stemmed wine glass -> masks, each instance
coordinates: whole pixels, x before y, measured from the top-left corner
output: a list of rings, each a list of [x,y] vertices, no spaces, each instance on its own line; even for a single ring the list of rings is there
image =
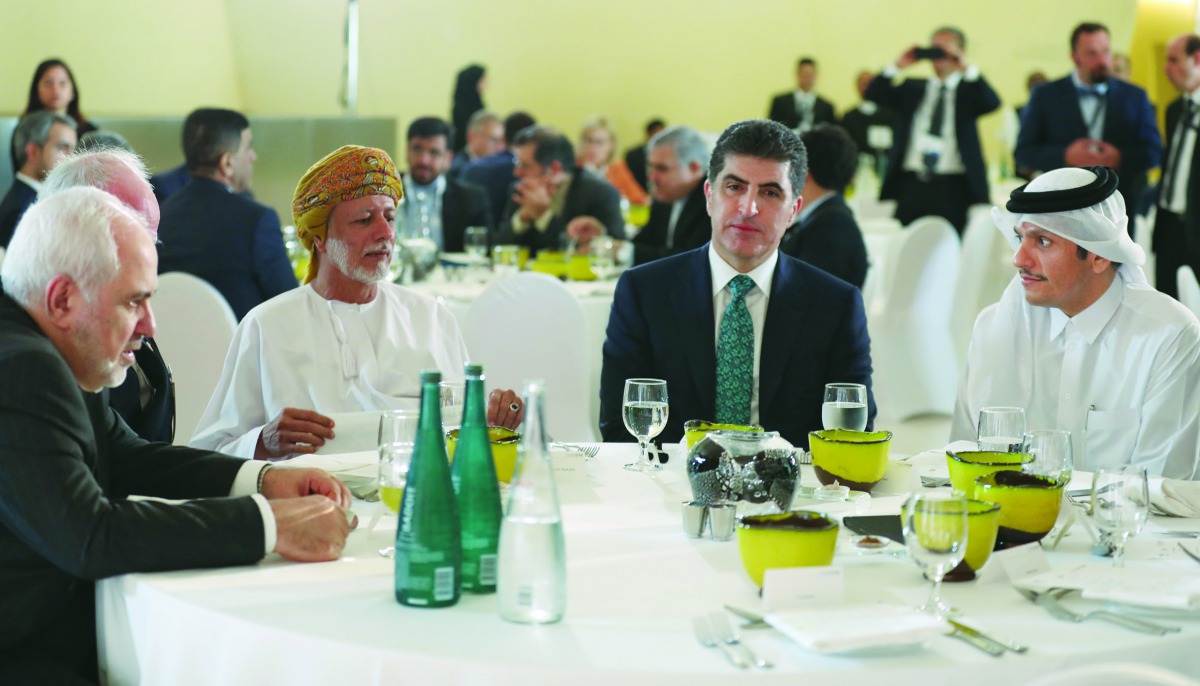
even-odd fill
[[[1138,533],[1144,525],[1148,516],[1150,499],[1145,468],[1137,465],[1127,465],[1119,467],[1102,467],[1097,469],[1093,476],[1090,514],[1093,523],[1113,545],[1113,566],[1119,568],[1124,567],[1124,546],[1129,537]]]
[[[635,378],[626,380],[623,405],[623,418],[626,428],[638,441],[640,448],[639,460],[624,466],[626,470],[642,472],[662,470],[661,464],[651,464],[648,447],[650,439],[660,434],[666,425],[668,417],[668,398],[666,381],[658,379]]]
[[[977,438],[980,451],[988,451],[1010,453],[1020,452],[1023,446],[1023,438],[1026,431],[1025,413],[1023,408],[1011,407],[986,407],[980,410]]]
[[[378,438],[379,466],[378,478],[380,499],[385,507],[393,513],[399,513],[415,443],[419,414],[418,410],[395,410],[381,413]],[[388,546],[379,550],[380,555],[391,558],[394,554],[394,546]]]
[[[1023,469],[1026,473],[1050,477],[1060,481],[1065,485],[1070,481],[1073,469],[1071,435],[1069,431],[1057,430],[1038,430],[1029,432],[1024,438],[1023,452],[1031,455],[1032,459]]]
[[[854,383],[830,383],[825,386],[824,399],[822,410],[822,424],[824,429],[829,430],[839,429],[855,431],[864,431],[867,423],[867,395],[865,385]]]
[[[960,563],[965,555],[968,538],[968,510],[966,500],[962,495],[947,491],[938,491],[929,493],[911,495],[905,503],[903,513],[903,533],[908,552],[914,561],[925,569],[925,574],[932,582],[931,592],[924,604],[917,609],[943,619],[954,610],[940,599],[940,588],[943,578]]]

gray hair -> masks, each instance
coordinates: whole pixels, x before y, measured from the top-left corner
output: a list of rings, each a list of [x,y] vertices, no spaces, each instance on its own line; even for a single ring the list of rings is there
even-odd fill
[[[68,188],[84,186],[102,189],[108,188],[112,178],[112,171],[119,165],[125,165],[131,169],[141,178],[148,181],[149,176],[145,164],[137,154],[116,148],[107,148],[81,152],[77,151],[57,165],[43,182],[38,198],[43,199]]]
[[[32,205],[19,222],[0,268],[4,292],[27,308],[36,307],[52,280],[64,274],[77,284],[85,300],[90,302],[102,288],[116,278],[121,266],[114,232],[118,224],[127,224],[149,231],[145,220],[110,194],[94,188],[82,187],[64,190]]]
[[[707,174],[710,157],[710,149],[698,132],[689,126],[675,125],[662,130],[648,141],[647,150],[651,151],[660,146],[671,146],[680,165],[686,166],[693,162],[698,163],[703,171]]]
[[[468,131],[477,131],[486,123],[493,122],[499,124],[503,124],[503,120],[496,114],[490,111],[484,110],[478,110],[468,119],[467,128]]]
[[[68,115],[60,114],[50,110],[41,110],[28,114],[21,118],[13,134],[13,147],[15,155],[15,161],[19,169],[28,161],[26,148],[29,143],[33,143],[39,147],[44,146],[49,138],[50,132],[54,124],[59,123],[67,125],[74,131],[77,127],[75,120]]]

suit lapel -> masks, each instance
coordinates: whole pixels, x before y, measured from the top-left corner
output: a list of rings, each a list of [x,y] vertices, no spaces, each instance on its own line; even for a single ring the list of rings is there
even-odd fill
[[[679,281],[672,286],[671,302],[674,309],[676,330],[675,335],[680,342],[686,364],[696,388],[697,397],[707,408],[713,408],[715,401],[715,320],[713,312],[712,283],[711,271],[708,264],[708,248],[706,246],[692,252]]]
[[[778,392],[790,357],[799,345],[799,339],[810,303],[803,295],[804,278],[793,259],[784,255],[780,255],[773,280],[763,332],[759,376],[759,411],[760,423]]]

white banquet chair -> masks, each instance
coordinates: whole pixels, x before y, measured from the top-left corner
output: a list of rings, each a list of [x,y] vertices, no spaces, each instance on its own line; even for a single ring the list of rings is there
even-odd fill
[[[0,247],[0,265],[2,265],[5,253],[5,248],[1,246]]]
[[[958,368],[964,364],[975,321],[978,315],[985,307],[998,301],[1014,272],[1011,263],[1012,250],[995,226],[990,213],[990,206],[977,205],[973,207],[968,223],[963,234],[961,252],[954,289],[954,296],[951,318],[951,328]]]
[[[546,423],[548,432],[555,440],[583,442],[597,441],[598,416],[592,416],[588,330],[584,310],[577,297],[558,279],[539,273],[523,273],[498,279],[488,286],[471,305],[462,326],[471,360],[484,365],[489,388],[511,388],[519,392],[524,379],[542,378],[546,383]]]
[[[172,370],[175,393],[175,444],[186,445],[191,438],[217,384],[237,323],[232,310],[220,292],[203,279],[181,272],[169,272],[159,276],[158,289],[151,301],[157,324],[155,338],[165,360]]]
[[[928,413],[948,414],[952,411],[956,395],[957,366],[950,326],[951,309],[960,251],[957,234],[948,222],[938,217],[924,217],[913,222],[898,240],[887,276],[867,313],[869,332],[872,341],[873,387],[880,416],[890,420],[901,420]]]
[[[1199,318],[1200,316],[1200,284],[1195,273],[1191,267],[1184,265],[1177,270],[1177,285],[1180,302]]]

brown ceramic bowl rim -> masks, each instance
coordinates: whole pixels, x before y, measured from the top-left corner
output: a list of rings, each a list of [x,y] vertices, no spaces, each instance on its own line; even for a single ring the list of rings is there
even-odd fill
[[[989,489],[1021,489],[1044,490],[1051,490],[1065,487],[1064,480],[1042,475],[1021,473],[1024,475],[1036,480],[1036,483],[1010,484],[999,484],[995,483],[996,473],[979,476],[974,480],[977,485]],[[989,479],[992,483],[986,483]]]
[[[871,445],[890,441],[893,437],[893,432],[884,430],[870,431],[855,431],[840,429],[828,430],[812,431],[809,433],[810,439],[814,437],[820,441],[825,443],[836,444],[859,445]],[[828,431],[840,431],[857,434],[867,435],[882,434],[882,437],[869,440],[849,440],[828,438],[822,435]]]
[[[991,467],[1008,466],[1022,466],[1033,461],[1033,455],[1026,453],[1004,453],[997,451],[990,451],[970,450],[968,451],[947,451],[947,456],[952,459],[963,464],[970,465]],[[971,461],[962,458],[960,455],[972,455],[974,454],[1000,454],[1023,455],[1024,458],[1018,462],[993,462]]]
[[[835,519],[824,513],[808,510],[797,510],[780,513],[742,516],[737,521],[738,529],[767,530],[792,531],[807,533],[824,532],[839,526]],[[821,528],[804,529],[763,526],[757,524],[773,518],[789,517],[795,515],[804,515],[806,519],[811,521],[816,520],[822,521],[827,525]]]
[[[966,500],[968,507],[968,516],[973,516],[990,514],[1000,510],[1002,505],[989,501],[970,498]],[[984,508],[975,510],[971,509],[973,505],[984,505],[989,506]]]
[[[709,431],[726,430],[731,429],[700,429],[695,425],[699,423],[709,424],[714,426],[724,424],[732,425],[734,423],[723,423],[710,420],[693,419],[685,421],[684,426],[684,430],[705,430]],[[764,432],[765,428],[760,425],[754,424],[746,424],[746,429],[732,430],[733,431],[758,432]]]
[[[505,444],[514,442],[518,442],[521,438],[521,433],[512,429],[505,427],[493,425],[489,425],[487,429],[501,429],[512,434],[511,435],[489,441],[494,444]],[[458,435],[460,429],[455,428],[445,432],[445,438],[457,441]]]

